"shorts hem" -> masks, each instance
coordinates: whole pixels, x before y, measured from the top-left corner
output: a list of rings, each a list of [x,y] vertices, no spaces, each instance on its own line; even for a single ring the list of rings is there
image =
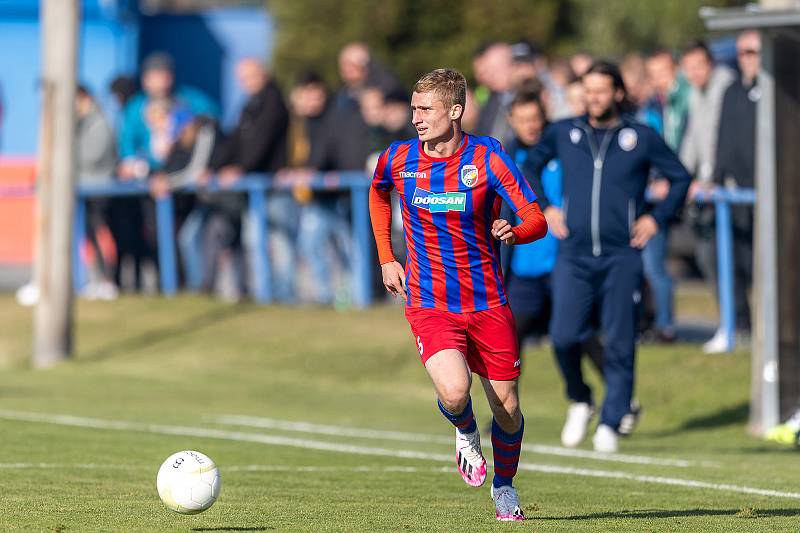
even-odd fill
[[[490,376],[488,372],[486,373],[480,372],[475,370],[471,370],[473,373],[490,380],[497,381],[511,381],[515,380],[519,378],[522,372],[518,371],[513,373],[505,374],[500,374],[494,373]]]

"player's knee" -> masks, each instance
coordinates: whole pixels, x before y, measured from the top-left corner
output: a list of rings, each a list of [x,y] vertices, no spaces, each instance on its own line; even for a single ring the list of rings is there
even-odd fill
[[[466,407],[469,400],[469,389],[461,386],[452,386],[450,387],[444,387],[440,392],[440,400],[448,412],[456,414],[461,413]]]
[[[507,392],[502,392],[489,399],[491,410],[492,408],[493,413],[504,413],[513,418],[516,417],[519,412],[519,400],[517,394],[511,390]]]

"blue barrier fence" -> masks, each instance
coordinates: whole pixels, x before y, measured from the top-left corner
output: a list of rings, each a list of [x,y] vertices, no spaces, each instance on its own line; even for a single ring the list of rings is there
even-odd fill
[[[351,235],[353,243],[351,278],[354,305],[359,308],[367,307],[373,302],[369,268],[372,243],[368,210],[369,177],[359,172],[339,172],[313,175],[306,185],[313,190],[332,190],[349,191],[351,206]],[[697,203],[714,203],[716,211],[716,231],[718,299],[720,314],[720,327],[727,339],[727,351],[732,350],[735,345],[735,308],[733,247],[731,205],[754,205],[756,197],[754,189],[719,189],[711,193],[696,197]],[[248,251],[255,284],[254,299],[260,303],[270,303],[273,299],[269,251],[267,243],[268,229],[267,196],[270,192],[291,189],[292,185],[262,174],[246,175],[232,186],[222,189],[214,185],[204,188],[204,192],[236,191],[248,194],[248,214],[253,231],[253,247]],[[84,286],[88,278],[80,253],[80,245],[85,239],[87,199],[126,196],[144,196],[150,194],[147,185],[139,182],[121,182],[102,186],[79,186],[75,214],[73,256],[73,282],[76,290]],[[177,260],[172,196],[168,195],[155,200],[160,283],[162,294],[169,296],[176,294],[178,290]],[[23,194],[22,188],[0,189],[0,197],[17,197]],[[195,187],[184,187],[179,192],[195,192]]]
[[[726,351],[731,351],[735,345],[736,309],[734,282],[733,238],[732,234],[731,205],[754,205],[756,197],[755,191],[751,189],[721,189],[716,191],[703,200],[715,203],[716,217],[716,232],[718,293],[720,316],[720,328],[726,336]]]
[[[351,236],[353,244],[353,254],[351,260],[351,280],[353,303],[356,308],[365,308],[372,303],[371,277],[369,272],[371,241],[368,207],[369,178],[359,171],[315,174],[302,184],[312,190],[339,191],[349,191],[351,210]],[[252,269],[254,282],[254,299],[261,304],[273,302],[273,293],[269,252],[267,241],[269,232],[267,195],[272,191],[290,190],[293,185],[263,174],[251,174],[245,176],[234,184],[223,189],[213,184],[202,190],[207,193],[222,192],[240,192],[248,195],[248,207],[247,214],[253,233],[253,245],[248,252],[249,263]],[[75,213],[73,258],[74,262],[73,281],[76,290],[84,286],[88,278],[80,253],[80,243],[84,242],[86,225],[86,199],[118,196],[144,196],[150,194],[146,183],[129,182],[99,186],[79,186]],[[162,293],[167,296],[175,295],[178,289],[177,260],[172,196],[168,195],[155,199],[160,286]],[[195,192],[195,187],[183,187],[174,192]]]

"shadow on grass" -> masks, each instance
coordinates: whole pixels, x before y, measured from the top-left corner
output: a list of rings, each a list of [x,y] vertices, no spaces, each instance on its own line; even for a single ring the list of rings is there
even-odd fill
[[[531,520],[547,520],[551,521],[570,520],[615,519],[650,519],[717,516],[725,516],[738,517],[743,519],[777,517],[789,517],[800,516],[800,509],[794,508],[790,509],[755,509],[748,512],[753,514],[742,515],[744,509],[695,509],[673,510],[654,509],[632,510],[627,510],[612,512],[593,513],[560,517],[554,516],[540,516],[532,515],[527,518]]]
[[[218,527],[193,527],[191,531],[268,531],[276,528],[273,527],[266,526],[262,527],[240,527],[232,526],[228,527],[224,526]]]
[[[660,432],[653,433],[654,436],[661,437],[674,435],[686,431],[705,430],[745,423],[749,415],[749,403],[745,401],[732,406],[725,407],[708,414],[688,419],[676,428]]]
[[[107,345],[82,354],[78,361],[89,361],[94,362],[107,359],[123,354],[128,354],[132,351],[148,348],[166,340],[194,334],[200,329],[253,311],[255,307],[247,305],[231,305],[210,310],[202,314],[192,316],[177,324],[171,324],[142,331],[126,338],[118,339]]]

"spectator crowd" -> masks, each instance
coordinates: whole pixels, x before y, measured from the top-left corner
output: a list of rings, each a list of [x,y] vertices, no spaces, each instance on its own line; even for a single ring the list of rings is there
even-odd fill
[[[79,88],[76,105],[79,183],[105,185],[118,181],[146,181],[151,196],[90,199],[87,205],[87,242],[83,249],[91,267],[85,297],[113,299],[119,288],[137,290],[151,285],[157,268],[154,198],[170,193],[175,197],[176,235],[182,285],[188,290],[213,293],[234,301],[244,297],[252,285],[246,250],[254,246],[244,193],[226,190],[249,174],[270,174],[282,187],[268,194],[269,250],[275,297],[282,302],[346,305],[350,297],[350,197],[347,190],[312,190],[308,181],[319,172],[355,170],[370,176],[378,153],[394,140],[413,138],[408,91],[362,42],[345,45],[338,55],[339,87],[329,87],[317,71],[301,70],[287,91],[278,86],[271,72],[257,59],[243,58],[236,67],[236,78],[247,99],[232,130],[221,130],[217,104],[196,88],[176,84],[172,57],[158,52],[144,58],[138,79],[119,77],[109,87],[122,109],[115,132],[88,90]],[[641,331],[657,342],[675,341],[670,235],[680,235],[680,243],[692,242],[686,260],[716,292],[714,205],[698,202],[717,188],[754,187],[755,111],[759,96],[760,40],[757,32],[744,31],[736,39],[736,65],[718,64],[703,41],[689,43],[677,55],[667,48],[629,54],[618,63],[628,92],[629,110],[635,119],[655,129],[694,177],[686,204],[679,217],[649,242],[643,252],[646,287]],[[463,125],[466,132],[497,137],[522,167],[526,147],[535,146],[550,122],[586,113],[581,78],[595,60],[585,52],[565,59],[549,59],[530,42],[488,42],[474,52]],[[556,160],[538,177],[551,200],[550,235],[537,251],[503,257],[510,286],[526,277],[540,285],[534,305],[514,311],[533,325],[521,327],[520,334],[547,332],[547,285],[563,228],[558,217],[569,209],[560,197],[560,170]],[[750,330],[749,288],[752,276],[753,207],[736,205],[733,211],[737,332],[746,336]],[[660,175],[651,175],[648,198],[655,205],[669,194],[669,182]],[[719,332],[704,347],[709,352],[725,350],[725,338]]]

